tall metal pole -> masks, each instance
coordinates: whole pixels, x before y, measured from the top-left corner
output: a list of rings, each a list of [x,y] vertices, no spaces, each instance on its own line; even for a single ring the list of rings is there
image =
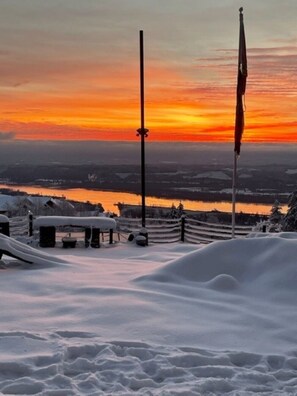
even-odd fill
[[[237,170],[237,154],[234,150],[234,156],[233,175],[232,196],[232,239],[236,238],[235,237],[235,223],[236,205],[236,188]]]
[[[141,137],[141,186],[142,208],[142,227],[146,227],[146,217],[145,194],[146,194],[145,187],[145,139],[148,135],[148,129],[145,128],[144,103],[144,56],[143,33],[142,29],[139,33],[140,47],[140,105],[141,127],[137,130],[138,134],[136,135]]]

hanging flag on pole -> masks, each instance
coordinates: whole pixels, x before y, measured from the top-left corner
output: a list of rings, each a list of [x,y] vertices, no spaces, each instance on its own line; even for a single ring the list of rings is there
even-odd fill
[[[237,90],[236,114],[235,129],[235,146],[234,150],[238,156],[240,154],[241,140],[244,128],[244,98],[246,87],[246,81],[248,73],[247,70],[247,63],[246,44],[244,27],[243,16],[243,9],[242,6],[239,10],[240,14],[240,23],[239,42],[238,65]]]
[[[237,83],[236,110],[235,130],[234,137],[235,142],[234,151],[234,160],[232,194],[232,238],[235,238],[235,222],[236,190],[237,168],[237,160],[240,153],[241,143],[242,136],[244,128],[244,97],[246,88],[247,72],[247,61],[246,46],[244,26],[243,19],[243,10],[242,6],[239,10],[239,19],[240,23],[239,38],[238,68]]]

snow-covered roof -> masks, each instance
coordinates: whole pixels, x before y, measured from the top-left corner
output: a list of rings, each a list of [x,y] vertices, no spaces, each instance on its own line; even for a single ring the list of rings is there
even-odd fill
[[[101,229],[116,229],[116,222],[114,219],[105,217],[82,217],[60,216],[39,216],[34,222],[34,227],[36,228],[42,226],[62,226],[85,227],[92,227]]]
[[[66,205],[73,208],[73,205],[69,201],[62,199],[53,198],[48,196],[41,196],[19,195],[15,196],[0,194],[0,211],[6,211],[12,208],[16,207],[21,204],[28,204],[34,206],[36,205],[41,206],[45,206],[50,203],[57,207],[63,207]]]
[[[0,209],[1,211],[9,209],[8,208],[8,206],[14,205],[16,196],[4,195],[6,194],[0,194]]]
[[[0,215],[0,223],[5,223],[9,222],[9,221],[8,217],[4,215]]]

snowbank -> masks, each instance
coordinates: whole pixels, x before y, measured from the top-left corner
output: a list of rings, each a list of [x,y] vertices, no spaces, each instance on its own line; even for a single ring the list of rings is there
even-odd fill
[[[58,257],[52,256],[42,251],[36,249],[23,243],[2,234],[0,234],[0,261],[2,256],[2,255],[6,255],[10,257],[26,262],[30,264],[39,264],[54,265],[58,263],[62,263],[66,261]]]
[[[230,241],[216,242],[205,247],[186,244],[151,245],[145,248],[127,244],[109,245],[98,250],[78,248],[71,252],[60,249],[49,250],[58,258],[65,261],[70,265],[34,266],[3,257],[7,263],[5,270],[1,271],[0,391],[4,394],[67,395],[244,395],[297,395],[297,355],[296,342],[297,320],[296,316],[297,246],[296,234],[285,233]]]

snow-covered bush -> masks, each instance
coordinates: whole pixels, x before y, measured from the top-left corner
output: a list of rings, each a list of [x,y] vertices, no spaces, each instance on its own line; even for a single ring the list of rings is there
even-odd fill
[[[297,229],[297,191],[295,191],[289,196],[288,209],[287,214],[284,216],[283,221],[283,230],[286,231],[296,231]]]
[[[261,232],[274,233],[281,232],[282,230],[282,224],[280,223],[273,223],[269,220],[264,220],[259,222],[253,227],[252,231],[255,232]]]

